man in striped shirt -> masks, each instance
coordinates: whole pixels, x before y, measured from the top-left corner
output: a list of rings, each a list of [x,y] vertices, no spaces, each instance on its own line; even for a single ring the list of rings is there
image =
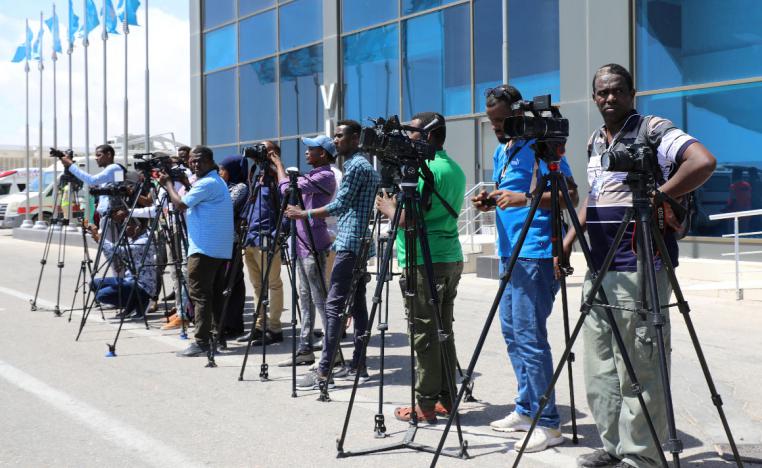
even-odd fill
[[[326,206],[305,211],[293,206],[287,207],[286,216],[298,219],[324,218],[330,216],[338,216],[338,233],[332,249],[337,252],[325,306],[326,318],[325,342],[318,368],[313,372],[302,377],[297,385],[298,390],[318,389],[320,381],[326,380],[332,356],[339,343],[342,332],[340,328],[342,313],[349,300],[354,324],[354,354],[347,373],[360,372],[362,377],[367,376],[364,359],[360,361],[361,337],[365,332],[368,318],[365,281],[361,279],[353,297],[348,297],[363,237],[370,235],[368,227],[380,178],[364,154],[358,151],[361,126],[357,121],[347,120],[338,122],[333,141],[338,155],[344,158],[344,174],[335,199]],[[370,256],[374,255],[371,242]]]

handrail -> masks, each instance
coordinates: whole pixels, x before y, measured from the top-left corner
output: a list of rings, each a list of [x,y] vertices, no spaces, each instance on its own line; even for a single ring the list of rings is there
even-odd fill
[[[739,236],[751,235],[755,234],[750,232],[743,233],[739,233],[739,219],[753,216],[762,215],[762,209],[755,210],[748,210],[725,213],[721,213],[710,215],[708,219],[713,220],[733,219],[734,231],[732,235],[723,235],[723,237],[728,237],[732,236],[734,240],[735,280],[736,290],[736,300],[743,300],[743,291],[740,285],[740,243]]]
[[[484,223],[487,213],[476,210],[471,203],[471,198],[481,190],[484,189],[491,190],[494,186],[493,182],[479,181],[466,191],[462,208],[458,220],[459,227],[458,230],[459,235],[464,233],[470,237],[471,250],[474,251],[474,236],[484,228],[490,226],[490,222]]]

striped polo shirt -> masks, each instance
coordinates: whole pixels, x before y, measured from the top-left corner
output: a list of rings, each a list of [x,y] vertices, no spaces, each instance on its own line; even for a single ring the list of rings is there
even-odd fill
[[[632,206],[632,194],[628,185],[624,183],[627,173],[603,171],[601,167],[601,155],[609,150],[624,150],[626,146],[635,142],[644,117],[633,111],[618,134],[608,144],[604,125],[593,134],[588,143],[588,153],[589,159],[587,169],[588,181],[590,186],[587,211],[587,231],[590,238],[592,257],[596,270],[600,270],[607,252],[614,240],[615,235],[627,209]],[[653,116],[647,124],[646,138],[649,145],[656,150],[659,165],[666,180],[673,168],[681,163],[683,154],[688,147],[697,140],[674,126],[672,122],[666,119]],[[610,271],[637,271],[637,260],[633,245],[634,222],[630,222],[622,241],[618,246]],[[668,232],[664,239],[673,264],[677,266],[678,254],[677,242],[672,232]],[[656,266],[660,269],[660,263],[657,258]]]

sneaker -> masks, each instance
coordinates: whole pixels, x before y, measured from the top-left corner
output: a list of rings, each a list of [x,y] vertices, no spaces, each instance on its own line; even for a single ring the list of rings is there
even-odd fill
[[[169,322],[165,323],[161,328],[163,330],[170,330],[182,328],[183,325],[183,321],[178,314],[176,314],[170,318]],[[186,319],[185,323],[186,329],[188,326],[188,322]]]
[[[248,343],[249,340],[251,336],[251,333],[246,333],[236,339],[236,342],[241,343]],[[261,330],[257,329],[255,329],[253,333],[254,334],[254,338],[252,339],[256,340],[261,339],[262,334]]]
[[[614,468],[636,468],[635,466],[628,463],[624,461],[621,461],[615,465]]]
[[[494,430],[500,432],[515,432],[519,431],[524,432],[528,431],[531,425],[532,420],[528,417],[520,414],[514,411],[504,418],[499,420],[493,421],[490,423],[490,427]]]
[[[366,368],[362,368],[359,372],[360,373],[359,382],[361,384],[368,382],[370,378]],[[350,368],[345,378],[348,380],[354,381],[355,377],[358,373],[358,369]]]
[[[559,429],[540,426],[536,426],[535,429],[531,435],[524,451],[527,453],[539,452],[551,447],[559,445],[563,443],[564,439]],[[526,435],[514,443],[514,450],[519,451],[524,442]]]
[[[300,352],[296,354],[296,365],[302,365],[313,364],[315,361],[315,356],[313,352],[308,351],[306,352]],[[278,367],[292,367],[292,359],[290,356],[287,360],[282,361],[277,364]]]
[[[304,375],[297,381],[296,388],[299,390],[314,390],[320,388],[320,383],[326,381],[326,376],[321,375],[319,371],[315,370],[317,371],[310,372]],[[334,388],[335,384],[332,380],[328,382],[328,388]]]
[[[176,353],[176,356],[181,357],[194,357],[204,355],[206,354],[208,349],[208,345],[202,345],[194,340],[185,350]]]
[[[351,370],[349,366],[343,366],[333,372],[333,377],[338,378],[346,378],[349,374],[350,370]]]
[[[611,467],[620,462],[620,459],[602,449],[598,449],[591,453],[581,455],[576,459],[578,467],[585,468],[594,468]]]

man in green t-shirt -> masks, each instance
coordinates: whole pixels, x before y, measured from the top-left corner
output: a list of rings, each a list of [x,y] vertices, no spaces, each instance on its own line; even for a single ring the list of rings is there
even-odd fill
[[[439,196],[456,212],[460,212],[465,192],[465,176],[459,165],[442,150],[446,135],[445,118],[437,113],[425,112],[414,115],[410,126],[421,129],[436,119],[442,123],[428,134],[428,140],[437,150],[434,160],[425,162],[433,176],[433,188],[439,195],[423,196],[423,217],[435,275],[433,279],[438,295],[442,325],[448,337],[444,344],[449,357],[450,376],[455,376],[456,356],[452,327],[454,301],[463,267],[463,257],[458,235],[457,220],[440,200]],[[447,381],[435,317],[436,309],[430,302],[431,297],[419,241],[417,241],[415,296],[404,298],[408,317],[412,318],[411,331],[417,366],[416,397],[418,404],[416,408],[400,407],[395,410],[395,418],[408,422],[415,410],[419,419],[435,424],[437,414],[445,416],[453,404]],[[401,267],[406,267],[404,238],[405,214],[403,210],[396,240],[398,262]],[[375,200],[377,209],[391,219],[397,206],[393,197],[379,197]],[[424,181],[419,177],[418,192],[423,194],[432,190],[424,190]],[[412,140],[422,138],[421,132],[411,132],[409,136]],[[402,290],[405,291],[405,275],[401,280]]]

